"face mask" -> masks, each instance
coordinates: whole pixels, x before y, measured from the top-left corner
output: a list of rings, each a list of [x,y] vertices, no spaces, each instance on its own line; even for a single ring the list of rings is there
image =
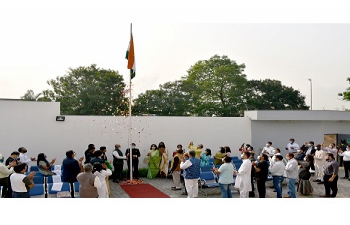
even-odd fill
[[[241,154],[241,158],[243,158],[244,154]]]
[[[294,142],[290,141],[288,142],[291,144]]]
[[[152,149],[153,150],[157,149],[153,146]]]
[[[350,151],[350,148],[346,148],[347,151]]]
[[[329,145],[329,148],[332,148],[332,145]]]
[[[315,150],[318,150],[317,146],[316,148],[315,146]]]
[[[177,148],[177,150],[181,150],[181,148]]]
[[[133,149],[137,147],[136,146],[132,146]]]
[[[300,153],[300,150],[297,150],[297,153]]]
[[[266,144],[266,147],[269,147],[269,144]]]
[[[272,154],[275,154],[277,152],[274,150],[273,149]]]
[[[259,157],[258,155],[257,160],[260,160],[260,156]]]
[[[307,144],[308,147],[312,146],[310,145],[312,144]]]
[[[0,163],[3,163],[4,162],[4,158],[2,158],[1,160],[0,158]]]
[[[306,157],[304,157],[304,161],[306,161]]]

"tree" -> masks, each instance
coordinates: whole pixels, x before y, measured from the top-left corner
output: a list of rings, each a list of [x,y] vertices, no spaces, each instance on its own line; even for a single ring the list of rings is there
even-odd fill
[[[339,96],[343,98],[343,100],[350,101],[350,87],[348,87],[345,92],[342,93],[338,93],[338,97]],[[348,77],[347,80],[350,84],[350,77]]]
[[[70,68],[67,74],[61,77],[58,77],[47,82],[53,89],[54,91],[46,90],[46,94],[53,100],[61,103],[61,114],[72,115],[122,115],[127,113],[128,105],[128,101],[125,95],[125,84],[121,75],[119,75],[118,71],[108,70],[99,68],[94,64],[90,65],[92,66],[86,67]]]
[[[285,109],[294,110],[308,110],[309,108],[305,103],[305,96],[302,96],[298,90],[295,90],[291,87],[287,87],[282,85],[281,81],[268,79],[263,80],[252,80],[248,81],[247,95],[245,98],[245,104],[249,110],[287,110]]]
[[[199,116],[211,116],[213,115],[226,117],[227,116],[240,116],[240,110],[243,106],[242,97],[246,88],[247,81],[244,73],[245,65],[243,64],[237,64],[235,61],[231,60],[226,56],[221,56],[216,55],[207,60],[203,60],[199,61],[189,68],[187,76],[183,77],[184,89],[190,94],[190,98],[194,107],[194,113]]]
[[[24,95],[19,98],[27,101],[41,101],[48,102],[52,100],[50,99],[47,91],[43,91],[42,93],[35,94],[33,90],[29,89]]]
[[[188,94],[182,90],[183,88],[182,81],[176,81],[172,82],[168,82],[160,86],[159,90],[147,90],[144,94],[140,94],[137,99],[133,100],[133,114],[137,115],[148,114],[155,114],[161,116],[187,116],[191,115],[191,108],[189,104]]]

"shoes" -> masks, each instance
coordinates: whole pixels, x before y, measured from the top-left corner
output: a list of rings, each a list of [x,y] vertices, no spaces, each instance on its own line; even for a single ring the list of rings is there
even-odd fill
[[[275,190],[273,190],[273,192],[278,192]]]
[[[321,182],[321,180],[319,179],[315,179],[317,180],[313,180],[313,182]]]
[[[350,179],[347,177],[341,177],[341,179]]]
[[[272,189],[275,187],[273,186],[268,187]]]
[[[291,198],[291,196],[287,195],[285,196],[282,197],[284,198]]]
[[[325,184],[323,183],[325,182],[321,181],[316,184]]]
[[[323,195],[318,196],[321,197],[330,197],[332,196]]]
[[[177,190],[182,190],[182,188],[172,188],[172,190],[176,191]]]
[[[171,187],[172,190],[176,189],[176,187]]]
[[[182,192],[181,196],[182,195],[187,195],[187,193],[186,192]]]

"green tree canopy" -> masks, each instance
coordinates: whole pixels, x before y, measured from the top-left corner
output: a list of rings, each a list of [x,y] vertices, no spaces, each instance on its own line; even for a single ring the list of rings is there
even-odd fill
[[[310,108],[305,103],[305,96],[302,96],[300,92],[291,87],[287,87],[277,80],[247,80],[244,73],[245,65],[239,64],[225,56],[215,55],[208,60],[201,60],[194,64],[180,80],[173,82],[169,82],[163,85],[157,90],[149,90],[139,96],[134,101],[134,107],[133,111],[139,114],[153,114],[171,116],[213,116],[213,115],[222,117],[231,116],[243,116],[245,110],[282,110],[286,109],[295,110],[304,110]]]
[[[70,68],[66,75],[50,80],[47,82],[53,89],[53,91],[47,90],[46,91],[53,101],[61,102],[61,114],[72,115],[122,115],[126,113],[128,109],[128,101],[125,95],[125,84],[121,75],[116,71],[98,68],[94,63],[90,66],[86,67]]]
[[[33,90],[29,89],[24,95],[20,97],[20,99],[28,101],[43,101],[47,102],[51,101],[51,97],[50,99],[49,94],[47,91],[43,91],[42,93],[35,94]]]

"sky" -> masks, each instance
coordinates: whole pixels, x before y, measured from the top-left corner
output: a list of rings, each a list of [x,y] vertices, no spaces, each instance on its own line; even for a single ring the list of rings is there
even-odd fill
[[[283,85],[293,87],[306,97],[306,104],[311,106],[311,87],[312,89],[312,110],[342,110],[350,107],[350,103],[343,101],[337,94],[346,90],[349,85],[346,79],[350,76],[350,44],[350,23],[329,22],[308,17],[303,20],[273,19],[260,20],[259,15],[252,20],[236,19],[233,15],[233,20],[227,20],[226,17],[216,20],[202,13],[192,17],[188,13],[190,9],[186,8],[183,14],[179,14],[175,9],[169,13],[170,17],[164,17],[166,13],[155,8],[155,1],[150,1],[149,5],[139,5],[136,12],[143,12],[131,20],[123,9],[128,7],[109,1],[79,1],[56,1],[52,4],[42,1],[13,1],[9,2],[1,1],[0,8],[1,33],[0,38],[0,98],[19,98],[30,88],[36,93],[49,88],[47,81],[66,74],[68,69],[95,64],[101,68],[117,70],[128,84],[129,72],[126,67],[125,53],[130,39],[130,23],[133,22],[133,31],[137,73],[133,81],[133,98],[147,90],[156,89],[165,82],[178,80],[187,73],[188,69],[198,61],[208,59],[214,55],[226,55],[237,63],[246,65],[245,73],[248,79],[279,79]],[[164,19],[152,18],[158,12],[162,12]],[[178,17],[169,19],[174,12]],[[245,19],[249,17],[241,12]],[[193,20],[186,20],[187,16]]]

